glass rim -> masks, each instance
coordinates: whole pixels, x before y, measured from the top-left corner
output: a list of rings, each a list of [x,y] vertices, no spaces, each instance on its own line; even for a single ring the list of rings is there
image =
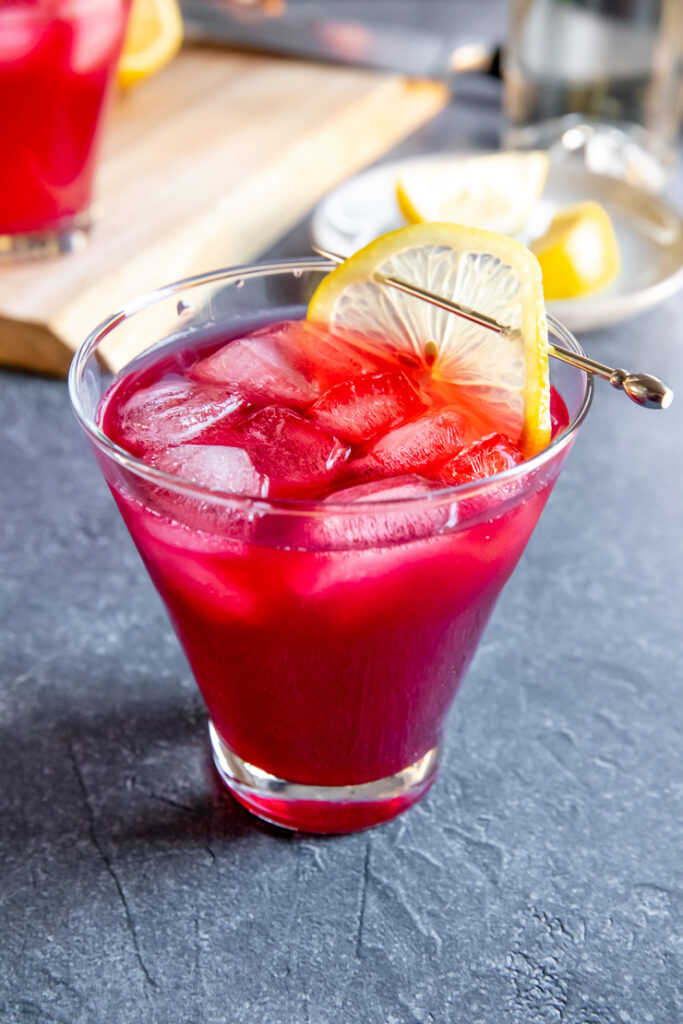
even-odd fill
[[[152,305],[185,290],[221,281],[227,282],[296,271],[330,271],[336,266],[332,261],[317,257],[303,257],[268,261],[218,269],[182,279],[140,295],[96,326],[76,350],[68,373],[68,389],[73,410],[82,428],[98,449],[125,469],[152,483],[191,497],[198,497],[220,504],[247,504],[253,508],[291,514],[332,513],[355,514],[378,508],[385,510],[421,503],[435,504],[455,499],[474,497],[492,488],[518,479],[546,464],[567,448],[587,414],[592,402],[594,387],[593,376],[575,367],[586,376],[586,387],[581,405],[566,427],[538,453],[506,470],[476,481],[445,487],[436,487],[428,492],[391,499],[371,498],[350,502],[331,500],[334,495],[324,499],[266,498],[210,488],[152,466],[115,443],[86,412],[81,401],[80,385],[85,364],[100,343],[122,323]],[[585,355],[584,350],[568,329],[547,314],[548,329],[575,354]]]

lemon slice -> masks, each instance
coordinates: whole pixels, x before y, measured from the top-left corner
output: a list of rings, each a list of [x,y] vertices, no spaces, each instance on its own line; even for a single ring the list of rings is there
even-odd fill
[[[318,287],[309,305],[308,318],[356,331],[368,338],[380,337],[386,347],[407,353],[431,375],[433,386],[445,385],[460,404],[465,405],[491,427],[521,444],[524,455],[532,455],[550,441],[549,384],[546,320],[540,268],[533,254],[519,242],[505,235],[445,223],[411,225],[378,238],[335,269]],[[514,335],[501,335],[372,279],[376,272],[396,277],[480,311],[513,328]]]
[[[603,288],[613,280],[619,270],[620,262],[618,246],[611,221],[607,213],[598,202],[587,201],[562,209],[553,219],[546,233],[530,245],[541,265],[546,299],[555,300],[582,297]]]
[[[118,67],[118,82],[121,87],[125,88],[151,75],[167,63],[176,53],[180,47],[183,35],[182,18],[177,0],[133,0],[130,16],[122,53]]]
[[[400,210],[409,222],[449,221],[509,234],[513,234],[521,229],[542,192],[548,170],[548,155],[542,151],[498,153],[474,157],[454,157],[408,167],[396,180],[396,195]]]

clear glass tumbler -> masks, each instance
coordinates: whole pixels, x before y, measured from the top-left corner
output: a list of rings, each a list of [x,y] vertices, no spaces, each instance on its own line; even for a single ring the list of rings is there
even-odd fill
[[[235,797],[255,814],[279,825],[311,832],[344,832],[377,824],[405,810],[423,795],[436,776],[446,715],[500,592],[523,551],[591,402],[592,384],[584,372],[559,362],[552,366],[552,381],[569,409],[570,424],[536,457],[490,479],[399,500],[353,502],[261,499],[214,491],[151,467],[115,445],[101,428],[102,401],[115,379],[163,353],[164,347],[195,345],[267,322],[304,317],[308,299],[331,265],[319,260],[306,259],[220,271],[184,281],[146,296],[102,324],[87,339],[72,362],[69,385],[73,406],[140,554],[166,606],[208,708],[210,736],[217,770]],[[551,321],[550,336],[575,352],[582,350],[566,329]]]
[[[647,159],[655,160],[661,168],[660,177],[675,158],[675,148],[683,110],[683,2],[676,0],[511,0],[509,30],[503,65],[505,111],[512,127],[505,136],[506,144],[547,148],[561,142],[566,133],[569,149],[580,143],[595,154],[610,173],[610,162],[615,174],[625,177],[624,163],[630,163],[637,174],[637,149],[641,149],[641,177],[655,187],[661,184],[655,168],[648,171]]]
[[[11,259],[47,255],[72,249],[83,237],[87,227],[99,138],[108,94],[114,75],[123,39],[130,0],[6,0],[0,3],[0,107],[2,111],[2,161],[0,176],[0,257]]]

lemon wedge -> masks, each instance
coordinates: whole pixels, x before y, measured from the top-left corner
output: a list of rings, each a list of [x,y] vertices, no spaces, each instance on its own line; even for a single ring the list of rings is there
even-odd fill
[[[121,87],[126,88],[156,72],[174,56],[180,47],[183,36],[183,22],[177,0],[133,0],[130,16],[122,53],[118,67],[118,82]]]
[[[548,170],[548,157],[544,151],[496,153],[482,156],[443,158],[410,166],[396,179],[396,196],[400,210],[409,222],[449,221],[508,234],[513,234],[521,229],[542,192]]]
[[[447,223],[411,225],[380,237],[338,266],[318,287],[309,304],[308,318],[381,340],[386,347],[407,354],[430,375],[434,388],[444,389],[491,429],[500,431],[519,443],[527,457],[544,447],[550,439],[550,401],[546,319],[540,267],[530,251],[509,236]],[[373,276],[377,273],[394,276],[494,317],[515,330],[513,335],[502,335],[378,282]]]
[[[597,202],[587,201],[564,208],[554,217],[546,233],[530,245],[542,268],[544,291],[547,300],[557,300],[581,297],[601,289],[611,282],[618,272],[620,264],[619,250],[611,220],[603,207]]]

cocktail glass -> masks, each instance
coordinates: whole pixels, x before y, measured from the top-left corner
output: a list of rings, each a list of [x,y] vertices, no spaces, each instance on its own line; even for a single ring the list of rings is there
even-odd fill
[[[2,112],[2,169],[0,173],[0,257],[11,258],[46,255],[74,248],[87,230],[97,152],[106,102],[121,47],[130,0],[15,0],[0,4],[0,108]]]
[[[393,501],[267,500],[214,491],[151,467],[116,445],[100,427],[103,398],[117,377],[160,356],[166,346],[186,347],[237,334],[272,321],[303,317],[311,294],[330,266],[318,260],[305,259],[219,271],[181,282],[144,297],[96,328],[76,354],[70,373],[71,400],[135,544],[165,604],[208,708],[210,736],[216,768],[234,796],[259,817],[290,828],[316,832],[342,832],[370,826],[395,816],[419,800],[436,777],[447,713],[499,594],[522,553],[590,405],[593,386],[585,373],[561,362],[552,365],[552,382],[568,407],[570,424],[533,458],[489,479]],[[551,320],[550,336],[576,353],[582,350],[561,324]]]

